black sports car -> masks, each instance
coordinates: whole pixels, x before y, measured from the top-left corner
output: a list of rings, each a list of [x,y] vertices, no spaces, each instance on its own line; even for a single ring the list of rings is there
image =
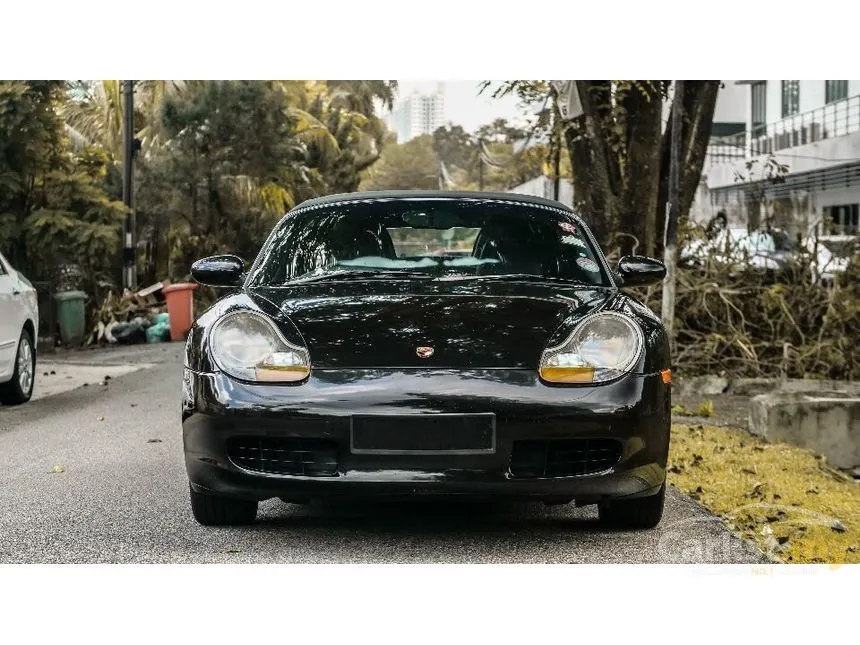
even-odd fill
[[[332,496],[505,496],[557,503],[598,504],[602,521],[636,529],[656,526],[662,514],[670,424],[670,360],[666,334],[657,316],[619,287],[657,282],[666,275],[662,263],[645,257],[624,257],[613,272],[584,222],[569,209],[554,201],[512,194],[433,192],[381,192],[331,196],[307,201],[292,209],[275,227],[249,271],[236,256],[215,256],[196,262],[191,274],[202,284],[231,288],[231,292],[198,318],[187,339],[183,391],[183,436],[193,515],[205,525],[253,522],[259,501],[277,496],[291,503]]]

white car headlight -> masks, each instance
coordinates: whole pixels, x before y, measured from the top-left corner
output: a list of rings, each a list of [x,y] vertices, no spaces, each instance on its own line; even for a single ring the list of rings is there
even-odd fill
[[[614,312],[601,312],[588,317],[578,324],[570,335],[562,344],[545,350],[540,360],[539,375],[546,381],[556,383],[599,383],[613,380],[623,375],[633,368],[642,354],[644,343],[643,334],[638,324],[625,315]]]
[[[255,312],[241,311],[226,315],[213,326],[210,336],[210,346],[213,358],[218,366],[226,373],[240,380],[264,382],[299,382],[310,374],[310,357],[307,349],[289,343],[268,318]]]

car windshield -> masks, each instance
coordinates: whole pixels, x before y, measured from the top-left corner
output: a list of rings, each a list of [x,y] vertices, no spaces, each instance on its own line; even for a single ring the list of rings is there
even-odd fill
[[[530,205],[489,200],[439,199],[415,200],[394,199],[334,204],[295,212],[284,218],[267,241],[251,271],[249,286],[279,286],[289,283],[330,279],[350,275],[428,279],[516,279],[530,276],[602,286],[611,286],[603,263],[579,219],[571,214]]]

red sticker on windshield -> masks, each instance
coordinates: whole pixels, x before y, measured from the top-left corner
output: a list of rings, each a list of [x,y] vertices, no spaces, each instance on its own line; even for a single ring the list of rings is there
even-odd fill
[[[572,234],[576,234],[577,230],[575,225],[567,222],[558,222],[559,227],[564,231]]]

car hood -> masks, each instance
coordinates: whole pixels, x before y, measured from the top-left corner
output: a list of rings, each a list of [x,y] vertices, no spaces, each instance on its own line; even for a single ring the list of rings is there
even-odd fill
[[[275,288],[255,288],[248,291],[251,297],[275,307],[297,328],[309,350],[315,369],[341,367],[536,368],[541,354],[562,324],[600,309],[616,291],[611,289],[563,284],[479,281],[457,284],[451,283],[372,280],[365,282],[323,283]],[[433,347],[433,354],[426,358],[418,357],[417,347]]]

